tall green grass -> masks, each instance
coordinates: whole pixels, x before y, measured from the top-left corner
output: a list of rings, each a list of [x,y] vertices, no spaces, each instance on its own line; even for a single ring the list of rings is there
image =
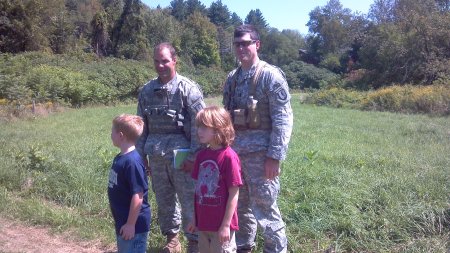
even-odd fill
[[[450,235],[450,119],[446,117],[429,117],[422,115],[410,115],[327,108],[301,104],[298,96],[294,94],[292,102],[295,114],[294,130],[287,159],[282,165],[280,205],[287,228],[290,252],[318,252],[329,249],[339,252],[445,252],[449,247]],[[135,105],[112,107],[101,107],[72,110],[46,117],[0,124],[0,213],[35,224],[45,224],[62,231],[71,230],[83,238],[102,238],[106,244],[114,241],[112,220],[110,216],[106,193],[107,176],[111,160],[118,151],[111,145],[110,132],[112,118],[121,113],[135,113]],[[156,212],[152,226],[150,253],[154,251],[163,244],[164,239],[159,233]],[[154,196],[150,194],[151,203],[156,211]],[[259,237],[257,253],[261,251],[261,241]],[[218,104],[218,100],[208,100],[209,104]]]

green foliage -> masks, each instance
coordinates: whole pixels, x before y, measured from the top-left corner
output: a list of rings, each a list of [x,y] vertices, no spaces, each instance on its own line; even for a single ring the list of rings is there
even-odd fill
[[[358,109],[367,110],[386,111],[406,113],[424,113],[434,115],[450,115],[450,87],[447,85],[436,85],[430,86],[414,86],[410,85],[402,86],[393,86],[373,91],[363,92],[334,87],[320,90],[306,96],[303,102],[311,104]]]
[[[344,108],[360,108],[362,101],[364,97],[364,93],[335,87],[332,87],[327,89],[323,89],[313,93],[306,97],[304,101],[306,103],[320,105],[330,106],[339,108],[343,107]]]
[[[310,88],[317,89],[324,88],[331,85],[335,84],[339,76],[332,72],[326,69],[322,68],[318,68],[311,64],[308,64],[301,61],[294,61],[288,65],[281,67],[285,73],[290,88],[297,89],[301,89]]]
[[[430,84],[441,77],[449,74],[448,61],[450,56],[449,52],[450,32],[450,12],[439,12],[436,0],[414,1],[377,2],[371,10],[371,16],[377,24],[367,31],[367,36],[363,38],[360,56],[362,67],[371,70],[371,78],[375,88],[394,83],[401,83]]]
[[[339,55],[335,54],[329,54],[324,57],[324,59],[320,62],[319,66],[320,66],[327,69],[332,71],[333,72],[337,73],[341,72],[342,67],[340,62]]]
[[[422,113],[442,115],[450,115],[450,85],[414,86],[408,85],[406,86],[393,86],[385,88],[369,93],[367,97],[362,104],[363,108],[371,110],[387,111],[409,113]]]
[[[29,26],[26,22],[22,22],[26,17],[25,7],[19,2],[12,0],[6,0],[0,2],[0,9],[2,17],[2,21],[0,27],[0,33],[2,34],[2,38],[0,41],[0,52],[8,52],[15,53],[19,52],[24,51],[26,46],[26,42],[31,32]]]
[[[310,33],[308,36],[308,40],[312,42],[309,46],[309,51],[314,55],[314,57],[322,60],[322,66],[329,68],[329,70],[336,72],[336,66],[339,70],[339,60],[340,56],[335,56],[343,54],[353,41],[355,34],[352,33],[352,19],[351,10],[343,7],[339,0],[329,0],[325,6],[321,7],[317,7],[309,13],[310,18],[307,24]]]
[[[245,24],[249,24],[253,25],[258,29],[259,33],[263,35],[268,27],[269,27],[269,25],[263,15],[260,9],[253,10],[253,8],[248,14],[245,19]]]
[[[209,21],[207,17],[197,12],[195,12],[187,18],[186,22],[186,26],[192,33],[190,37],[192,41],[190,45],[184,47],[189,51],[193,64],[200,65],[209,66],[213,65],[220,66],[220,58],[218,50],[219,46],[216,39],[217,35],[217,28]]]
[[[182,24],[174,17],[163,10],[159,9],[152,10],[145,17],[145,21],[147,25],[147,29],[146,33],[147,39],[152,47],[162,42],[171,42],[177,50],[178,53],[181,54],[183,50],[181,47],[181,38],[183,31]],[[162,26],[165,29],[161,29]]]
[[[289,64],[294,61],[298,59],[298,49],[304,47],[304,41],[302,35],[296,31],[292,30],[284,30],[280,33],[276,28],[268,29],[268,33],[265,37],[261,43],[261,48],[259,51],[260,58],[268,62],[277,66],[281,66]]]
[[[185,75],[190,78],[196,82],[200,85],[203,92],[204,96],[209,96],[218,95],[222,94],[223,88],[223,83],[226,78],[227,74],[219,68],[212,67],[208,68],[203,66],[192,67],[186,66],[182,68],[181,74],[187,73]]]
[[[110,58],[98,59],[89,54],[73,55],[50,55],[39,53],[26,53],[18,56],[4,55],[0,59],[0,66],[5,66],[2,70],[4,77],[0,85],[3,89],[0,93],[0,98],[6,98],[19,104],[30,104],[32,99],[40,103],[48,101],[68,103],[73,106],[78,106],[86,104],[106,104],[117,101],[124,101],[136,98],[140,87],[151,78],[150,72],[151,66],[140,62],[115,59]]]
[[[227,27],[231,24],[230,13],[227,6],[223,4],[221,0],[217,0],[217,1],[212,2],[208,10],[208,17],[212,23],[219,27]]]

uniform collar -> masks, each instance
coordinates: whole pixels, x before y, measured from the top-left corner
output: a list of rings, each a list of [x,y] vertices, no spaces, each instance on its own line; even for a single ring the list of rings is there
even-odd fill
[[[166,87],[170,90],[173,85],[177,83],[178,79],[178,75],[179,76],[177,72],[176,73],[173,79],[168,82],[169,83],[163,84],[161,83],[158,77],[157,81],[158,79],[158,82],[159,87]]]
[[[241,68],[240,71],[239,78],[241,79],[245,79],[252,78],[256,70],[257,66],[261,61],[259,59],[257,62],[253,64],[249,70],[245,71]]]

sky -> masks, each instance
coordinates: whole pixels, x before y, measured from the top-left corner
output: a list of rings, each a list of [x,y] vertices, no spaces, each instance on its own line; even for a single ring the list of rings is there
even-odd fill
[[[247,15],[252,9],[255,10],[259,8],[270,27],[274,27],[280,30],[287,29],[297,30],[304,35],[308,32],[308,28],[306,24],[309,20],[309,13],[318,6],[322,7],[327,4],[328,0],[258,0],[254,1],[244,0],[222,0],[222,3],[228,7],[228,9],[231,13],[236,12],[243,21]],[[348,8],[354,12],[359,12],[367,15],[370,6],[375,0],[340,0],[340,2],[344,8]],[[145,4],[152,8],[156,8],[159,4],[163,8],[170,6],[171,0],[140,0]],[[214,0],[199,0],[208,8]]]

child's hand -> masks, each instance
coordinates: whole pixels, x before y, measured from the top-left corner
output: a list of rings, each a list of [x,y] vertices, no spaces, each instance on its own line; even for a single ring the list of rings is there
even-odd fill
[[[130,240],[134,237],[135,233],[135,227],[134,225],[124,224],[121,228],[119,232],[120,234],[124,240]]]
[[[230,241],[230,227],[228,226],[220,226],[219,231],[218,229],[218,234],[219,240],[221,243],[225,243]]]
[[[191,233],[194,233],[197,229],[194,223],[192,222],[190,222],[187,227],[187,231]]]

